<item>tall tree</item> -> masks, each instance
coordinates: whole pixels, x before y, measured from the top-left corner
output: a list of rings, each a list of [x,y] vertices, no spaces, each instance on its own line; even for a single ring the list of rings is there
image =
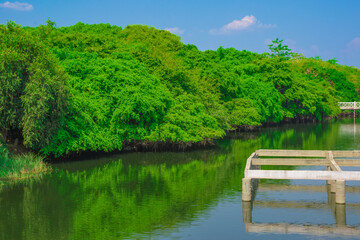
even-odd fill
[[[65,85],[66,74],[44,44],[35,36],[29,34],[26,30],[12,22],[8,22],[6,26],[0,26],[0,124],[2,132],[17,132],[17,135],[22,136],[25,145],[34,148],[39,148],[43,147],[49,143],[53,134],[61,126],[61,119],[66,111],[67,93]]]

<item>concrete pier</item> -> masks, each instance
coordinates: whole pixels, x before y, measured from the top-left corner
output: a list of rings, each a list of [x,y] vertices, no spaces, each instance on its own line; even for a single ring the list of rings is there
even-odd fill
[[[345,181],[343,180],[337,180],[335,183],[335,202],[338,204],[345,204]]]
[[[252,183],[251,178],[243,178],[242,181],[242,199],[243,201],[247,201],[248,202],[252,200]]]
[[[254,179],[283,179],[326,180],[326,182],[330,187],[330,191],[335,194],[335,203],[340,204],[345,204],[345,181],[349,180],[352,181],[356,180],[360,182],[360,171],[342,171],[341,166],[360,166],[360,151],[328,151],[306,150],[256,150],[247,160],[243,181],[242,190],[243,201],[251,201],[253,198],[252,183]],[[326,166],[326,170],[322,171],[302,170],[261,170],[261,165],[278,165],[321,166]]]
[[[353,209],[359,209],[360,203],[350,203],[346,204],[336,203],[337,202],[345,202],[344,194],[340,192],[346,189],[349,192],[359,194],[360,192],[360,187],[354,186],[345,188],[345,181],[341,180],[331,180],[338,189],[333,194],[331,191],[331,185],[326,184],[325,186],[297,185],[291,185],[285,186],[281,184],[260,184],[257,188],[253,186],[251,192],[255,195],[254,191],[280,191],[284,194],[286,191],[293,192],[326,192],[328,197],[328,202],[306,202],[294,200],[284,201],[283,199],[280,201],[267,199],[255,201],[253,196],[250,201],[242,201],[242,211],[243,221],[247,232],[259,233],[294,234],[299,234],[319,236],[344,237],[356,237],[360,236],[360,228],[352,226],[347,226],[346,215],[346,208]],[[274,223],[261,223],[253,219],[252,212],[254,208],[258,208],[262,209],[267,208],[281,209],[279,208],[292,209],[317,209],[329,208],[333,215],[336,224],[321,225],[317,224],[312,225],[307,222],[303,224],[286,223],[286,218],[284,222]],[[250,183],[249,178],[247,178],[245,182]]]

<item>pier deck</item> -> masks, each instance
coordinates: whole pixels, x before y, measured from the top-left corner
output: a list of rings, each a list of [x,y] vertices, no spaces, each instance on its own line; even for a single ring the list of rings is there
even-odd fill
[[[258,150],[252,154],[247,160],[243,181],[242,200],[246,202],[252,200],[252,190],[257,182],[253,180],[264,179],[288,179],[321,180],[326,180],[327,184],[331,186],[331,192],[336,194],[335,202],[338,204],[345,204],[345,181],[360,181],[360,171],[343,171],[340,166],[360,166],[360,151],[328,151],[306,150]],[[326,170],[321,171],[317,170],[261,170],[261,165],[314,166],[326,166]]]
[[[340,167],[347,166],[360,166],[360,151],[317,151],[295,150],[256,150],[247,160],[242,186],[242,210],[243,220],[247,232],[263,233],[268,232],[280,234],[300,234],[320,236],[343,237],[358,237],[360,234],[360,228],[355,226],[348,226],[346,222],[346,207],[352,211],[357,211],[360,207],[360,203],[347,203],[345,206],[345,191],[353,194],[360,193],[360,187],[354,186],[345,186],[345,181],[352,180],[360,180],[360,171],[343,171]],[[298,208],[311,209],[330,208],[335,218],[336,224],[325,225],[291,224],[283,222],[277,223],[263,223],[253,222],[252,217],[252,211],[254,206],[264,208]],[[263,191],[293,191],[300,192],[304,191],[311,192],[327,192],[328,199],[327,203],[320,202],[282,201],[273,200],[269,201],[255,201],[255,195],[258,190]],[[299,179],[326,180],[326,186],[292,185],[266,184],[259,184],[258,179]],[[308,166],[327,166],[324,171],[313,170],[261,170],[261,165]]]

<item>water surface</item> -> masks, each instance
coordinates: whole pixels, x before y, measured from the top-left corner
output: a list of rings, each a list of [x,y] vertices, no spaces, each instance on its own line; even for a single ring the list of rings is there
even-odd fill
[[[360,149],[360,123],[354,126],[351,119],[331,123],[315,124],[289,125],[278,128],[269,128],[253,133],[239,133],[218,142],[218,146],[210,149],[189,152],[171,153],[129,153],[54,165],[56,172],[41,179],[6,187],[0,191],[0,239],[192,239],[356,239],[360,238],[360,184],[356,182],[347,182],[346,205],[342,207],[336,206],[323,181],[309,181],[267,180],[260,183],[255,200],[251,203],[241,203],[241,181],[244,175],[246,160],[252,152],[258,149],[302,149],[347,150]]]

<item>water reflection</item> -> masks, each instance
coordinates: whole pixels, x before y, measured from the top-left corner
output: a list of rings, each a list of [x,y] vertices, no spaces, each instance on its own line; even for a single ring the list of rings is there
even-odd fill
[[[26,186],[17,186],[2,192],[0,202],[0,239],[115,239],[134,238],[140,234],[142,238],[149,233],[161,229],[168,229],[175,228],[177,224],[193,221],[196,216],[204,214],[218,201],[218,197],[234,187],[238,188],[238,184],[243,176],[243,169],[241,164],[232,157],[210,150],[191,153],[128,154],[113,160],[105,165],[93,167],[89,169],[84,166],[84,162],[79,164],[82,170],[60,171],[40,183],[33,183]],[[67,166],[61,166],[64,170]]]
[[[270,200],[266,201],[262,200],[255,200],[255,197],[251,202],[242,202],[242,208],[243,222],[245,225],[246,232],[253,233],[298,234],[313,235],[317,236],[346,237],[360,237],[360,227],[347,225],[346,220],[346,209],[353,210],[353,209],[360,210],[360,203],[340,204],[335,204],[335,193],[332,193],[330,185],[322,186],[310,186],[290,185],[286,186],[277,184],[259,184],[254,191],[271,191],[276,192],[280,191],[284,193],[293,191],[298,192],[327,192],[327,203],[322,202],[294,201],[284,201]],[[253,219],[253,208],[271,208],[276,210],[280,208],[291,209],[311,209],[316,210],[324,208],[330,209],[333,215],[336,224],[328,225],[311,224],[307,223],[299,224],[295,224],[284,221],[277,223],[260,223]],[[346,192],[348,192],[360,194],[360,187],[349,186],[351,187],[346,187]]]
[[[254,225],[254,210],[265,208],[265,203],[274,205],[265,215],[270,219],[276,217],[282,220],[288,219],[288,212],[280,213],[273,203],[265,199],[259,198],[249,206],[241,203],[242,180],[247,157],[257,149],[263,148],[286,149],[353,149],[357,147],[354,143],[354,139],[359,139],[359,134],[354,138],[350,138],[340,121],[330,124],[322,124],[292,125],[279,128],[268,128],[252,133],[241,133],[220,141],[216,149],[178,153],[131,153],[56,165],[57,172],[38,181],[6,187],[0,191],[0,239],[138,239],[149,238],[154,239],[171,238],[175,233],[178,238],[206,239],[224,236],[228,238],[238,239],[250,235],[236,224],[242,220],[232,221],[228,215],[233,212],[235,217],[241,218],[241,206],[243,208],[243,218],[249,231],[259,225]],[[341,210],[334,207],[339,224],[359,223],[359,209],[356,204],[347,200],[346,208],[347,212],[346,219],[340,214]],[[259,185],[260,193],[266,186],[270,186],[269,196],[278,200],[278,195],[274,193],[275,185],[283,189],[292,188],[290,181],[264,181]],[[287,195],[284,200],[290,202],[287,206],[282,202],[278,204],[287,210],[298,204],[298,209],[303,209],[301,201],[293,202]],[[208,218],[217,223],[195,235],[194,226],[204,227]],[[313,206],[328,209],[332,204],[315,202],[305,204],[311,211]],[[347,193],[357,194],[354,186],[352,191],[347,189]],[[294,224],[280,224],[281,226],[294,227]],[[214,231],[218,235],[208,235],[210,230]],[[318,192],[327,190],[313,188]],[[315,213],[311,212],[310,216],[315,218]],[[270,231],[263,228],[264,233]],[[230,209],[228,213],[223,210]],[[314,225],[309,227],[321,227]]]

